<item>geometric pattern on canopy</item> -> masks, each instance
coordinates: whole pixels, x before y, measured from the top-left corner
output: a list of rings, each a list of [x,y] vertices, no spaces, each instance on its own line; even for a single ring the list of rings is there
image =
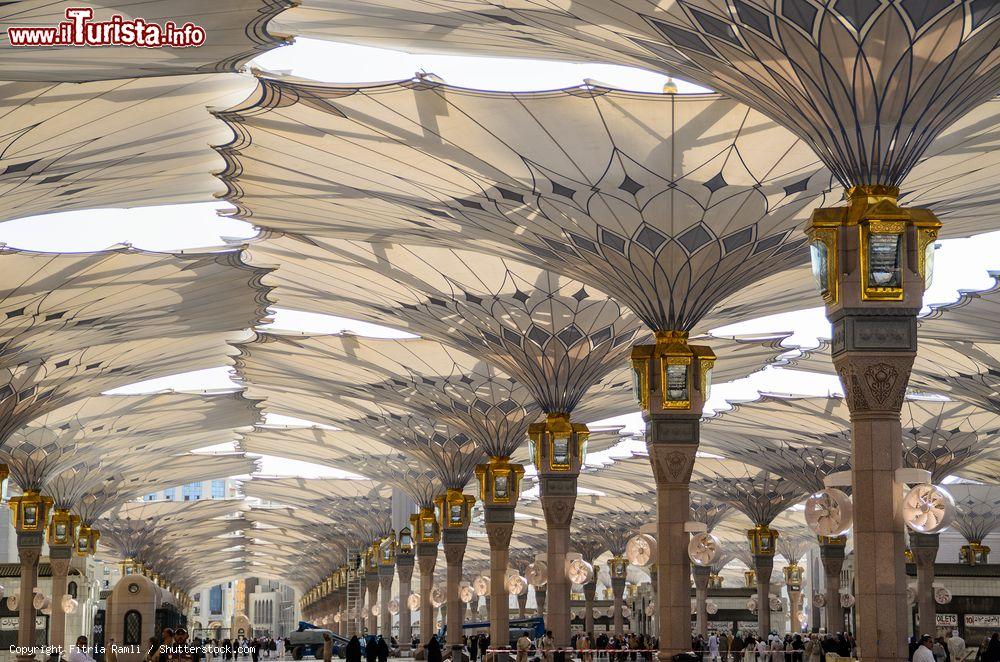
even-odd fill
[[[757,469],[742,463],[725,460],[704,460],[695,469],[690,488],[727,503],[745,515],[756,525],[768,525],[780,514],[792,505],[800,501],[807,495],[807,491],[778,475]]]
[[[282,305],[303,310],[315,309],[306,298],[300,298],[301,306],[288,306],[296,288],[323,294],[314,299],[321,312],[403,329],[453,346],[469,354],[482,357],[527,388],[544,411],[571,413],[586,391],[614,369],[625,364],[634,340],[645,337],[640,320],[602,293],[567,278],[519,262],[468,251],[431,247],[324,240],[311,250],[307,242],[281,238],[286,259],[276,260],[269,241],[255,242],[245,257],[255,264],[282,264],[269,283],[283,289]]]
[[[10,436],[0,450],[0,457],[9,466],[12,479],[22,488],[47,492],[48,483],[57,477],[65,478],[69,471],[91,473],[95,476],[135,472],[179,454],[218,444],[236,441],[236,429],[253,425],[259,416],[255,402],[244,398],[240,392],[224,392],[212,395],[176,393],[130,396],[98,396],[77,402],[33,421]],[[177,480],[186,482],[187,476],[177,475]],[[63,495],[75,502],[74,495]]]
[[[57,84],[3,81],[0,75],[0,221],[54,212],[88,209],[187,203],[208,201],[223,188],[211,174],[223,164],[209,145],[229,139],[230,132],[209,114],[207,107],[225,107],[243,99],[252,88],[249,80],[236,74],[214,74]],[[77,49],[91,53],[121,49]],[[0,47],[0,61],[9,56]]]
[[[994,3],[971,0],[952,2],[831,2],[815,0],[776,3],[771,0],[677,0],[673,2],[578,0],[564,7],[537,0],[501,4],[480,0],[389,0],[376,3],[339,0],[314,0],[278,19],[286,29],[296,34],[411,50],[447,50],[461,53],[611,62],[678,74],[733,96],[776,119],[809,142],[845,185],[859,183],[898,185],[929,143],[953,122],[1000,91],[1000,62],[993,55],[1000,33],[1000,11]]]
[[[1000,457],[1000,414],[961,401],[908,397],[902,407],[903,464],[907,467],[923,469],[931,472],[934,482],[939,482],[950,474],[973,479],[995,480],[995,475],[989,476],[993,461]],[[849,410],[843,398],[835,397],[773,396],[763,395],[757,400],[741,403],[709,420],[704,427],[705,437],[734,438],[740,435],[765,436],[770,442],[783,441],[795,446],[813,446],[838,451],[844,458],[851,451]]]
[[[402,329],[430,338],[491,362],[536,392],[543,388],[555,403],[566,397],[560,385],[580,377],[588,380],[613,358],[620,367],[587,391],[579,408],[581,421],[599,420],[633,410],[630,373],[625,356],[630,341],[646,336],[632,315],[621,320],[622,309],[598,297],[598,293],[575,282],[510,261],[462,251],[424,247],[270,236],[267,240],[253,242],[244,254],[252,264],[282,265],[264,281],[275,288],[270,292],[278,307],[340,315]],[[721,358],[714,374],[718,382],[741,378],[770,363],[787,348],[781,346],[784,334],[733,337],[701,337],[695,341],[710,345]],[[749,312],[736,301],[726,311],[738,316]],[[605,337],[613,338],[607,359],[592,349],[606,347]],[[441,265],[458,265],[439,272]]]
[[[293,4],[290,0],[212,0],[208,4],[194,0],[98,0],[82,3],[71,0],[21,0],[0,6],[0,80],[81,82],[116,78],[228,71],[235,71],[257,54],[280,45],[285,38],[268,29],[268,21]],[[85,6],[93,8],[92,22],[109,21],[113,15],[121,15],[127,20],[138,18],[162,25],[172,21],[178,27],[191,22],[204,28],[207,37],[201,46],[184,48],[107,47],[89,48],[69,46],[43,47],[12,47],[9,40],[6,27],[50,27],[66,20],[66,8]]]
[[[957,516],[952,526],[961,533],[968,542],[982,543],[988,536],[1000,526],[1000,485],[950,484],[945,488],[951,493],[955,500],[957,508]]]
[[[253,356],[259,363],[266,356],[274,356],[273,367],[304,381],[321,382],[325,391],[378,400],[451,425],[464,431],[491,456],[510,457],[526,438],[528,425],[541,415],[529,393],[513,379],[491,367],[480,358],[431,340],[419,339],[398,340],[366,338],[350,335],[318,335],[284,334],[279,331],[267,334],[273,341],[253,348]]]
[[[224,364],[233,351],[226,343],[240,339],[243,330],[255,325],[267,316],[267,290],[259,281],[268,270],[246,265],[237,250],[183,254],[156,253],[123,247],[101,252],[60,254],[0,249],[0,264],[6,277],[0,289],[0,442],[31,419],[67,404],[72,400],[145,379]]]
[[[788,131],[748,107],[718,95],[660,95],[588,87],[533,93],[481,92],[421,81],[406,81],[363,88],[311,84],[262,77],[252,98],[220,115],[238,136],[219,150],[229,165],[220,177],[230,187],[226,199],[238,207],[237,216],[270,229],[307,235],[465,247],[508,256],[570,277],[602,290],[633,310],[650,328],[705,331],[702,321],[714,305],[760,279],[808,261],[801,227],[830,186],[832,178],[810,149]],[[791,309],[815,298],[804,286],[782,298],[771,297],[759,315]]]

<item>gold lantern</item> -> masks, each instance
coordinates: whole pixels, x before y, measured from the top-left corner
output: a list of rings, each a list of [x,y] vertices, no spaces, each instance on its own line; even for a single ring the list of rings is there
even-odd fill
[[[973,541],[966,545],[960,547],[960,561],[971,566],[988,564],[988,558],[991,550],[990,547],[982,545],[981,542]]]
[[[756,575],[755,571],[751,569],[744,572],[744,584],[745,588],[756,588]]]
[[[766,525],[758,524],[754,528],[747,531],[747,536],[749,541],[752,554],[756,556],[769,556],[773,557],[775,554],[775,542],[779,535],[778,531],[771,529]]]
[[[480,500],[485,504],[515,504],[520,494],[520,482],[524,472],[523,466],[519,464],[511,464],[508,457],[491,457],[488,463],[477,465],[475,471],[480,487]]]
[[[854,186],[846,191],[848,206],[815,209],[808,231],[814,278],[827,306],[843,302],[851,306],[860,301],[904,301],[908,278],[916,275],[920,280],[918,292],[929,287],[933,277],[933,249],[941,224],[929,209],[898,207],[898,187],[877,186]],[[858,291],[842,291],[841,278],[858,286]],[[846,273],[859,261],[861,270],[858,274]]]
[[[14,527],[19,532],[29,532],[42,531],[46,528],[49,512],[53,502],[52,498],[41,494],[35,490],[26,490],[22,496],[9,497],[9,505],[12,510]]]
[[[803,576],[803,568],[795,563],[790,563],[783,570],[786,586],[792,591],[798,591],[801,587]]]
[[[438,496],[435,500],[440,519],[439,524],[441,530],[450,529],[466,529],[471,522],[472,510],[475,503],[475,497],[463,493],[461,489],[448,488],[445,494]]]
[[[101,534],[99,530],[86,524],[81,524],[78,529],[75,547],[76,555],[82,557],[95,554]]]
[[[417,543],[432,543],[437,544],[440,540],[440,530],[434,509],[431,507],[421,507],[419,512],[410,516],[411,528],[416,534],[415,539]]]
[[[378,546],[378,564],[382,567],[390,567],[394,566],[396,558],[396,537],[394,532],[390,532],[388,536],[379,541]]]
[[[378,568],[379,556],[379,541],[374,541],[371,545],[369,549],[366,550],[364,558],[365,560],[365,567],[366,573],[376,572]]]
[[[628,561],[626,558],[617,556],[610,559],[608,563],[609,572],[612,579],[625,579],[627,575]]]
[[[712,371],[716,358],[715,354],[708,346],[689,345],[687,332],[673,331],[657,331],[655,345],[637,345],[632,349],[631,360],[633,375],[633,390],[640,408],[648,413],[651,407],[650,392],[661,394],[659,401],[653,409],[671,410],[691,410],[695,405],[700,410],[701,404],[710,397]],[[692,398],[696,392],[700,397]]]
[[[413,551],[413,540],[410,527],[403,527],[399,533],[398,548],[397,553],[411,555]]]
[[[589,430],[586,425],[571,423],[568,415],[561,413],[549,413],[543,423],[532,423],[529,427],[530,453],[534,463],[539,472],[564,472],[577,471],[585,459]]]
[[[53,513],[50,520],[47,532],[47,541],[50,546],[75,546],[77,530],[80,520],[78,516],[71,514],[69,510],[64,508],[56,508]]]

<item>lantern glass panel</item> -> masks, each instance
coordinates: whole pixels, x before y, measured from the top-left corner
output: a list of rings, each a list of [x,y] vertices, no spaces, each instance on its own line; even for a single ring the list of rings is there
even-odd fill
[[[552,463],[556,465],[565,465],[569,464],[569,459],[570,437],[555,437],[553,441]]]
[[[494,498],[499,499],[507,499],[509,495],[509,485],[508,476],[505,474],[500,474],[494,476]]]
[[[867,283],[868,287],[877,288],[902,288],[902,235],[893,233],[871,233],[868,238],[868,254],[869,252]]]
[[[671,401],[685,401],[689,400],[688,384],[688,366],[684,364],[668,364],[666,367],[666,374],[667,378],[666,389],[667,399]]]
[[[827,244],[822,241],[814,241],[810,246],[810,252],[812,267],[812,272],[815,284],[820,294],[825,295],[829,292],[829,250]]]

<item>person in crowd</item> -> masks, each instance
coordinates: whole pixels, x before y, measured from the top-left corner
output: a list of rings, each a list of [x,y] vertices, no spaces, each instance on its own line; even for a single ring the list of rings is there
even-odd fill
[[[757,642],[755,648],[757,662],[769,662],[769,644],[767,638],[761,636],[757,638]]]
[[[487,656],[487,651],[489,647],[490,643],[490,638],[489,633],[483,633],[479,639],[480,657],[483,662],[486,662]],[[509,644],[507,642],[503,642],[503,646],[505,647]]]
[[[376,641],[374,635],[369,635],[365,637],[366,646],[364,655],[366,662],[376,662],[378,653]]]
[[[539,643],[539,648],[541,652],[541,658],[543,662],[553,662],[553,658],[554,640],[552,636],[552,631],[546,630]]]
[[[323,642],[322,654],[324,662],[331,662],[333,653],[333,642],[329,632],[324,632],[322,636]],[[353,642],[356,638],[356,637],[351,640]]]
[[[442,662],[442,657],[441,646],[436,634],[432,635],[425,647],[426,654],[425,658],[427,662]]]
[[[582,632],[576,641],[576,648],[580,651],[579,656],[582,662],[592,662],[593,658],[593,655],[590,651],[593,645],[589,632]]]
[[[531,646],[531,641],[526,632],[522,631],[520,636],[516,642],[516,662],[527,662],[529,653]]]
[[[1000,662],[1000,633],[996,632],[993,632],[983,654],[983,662]]]
[[[946,640],[946,644],[950,659],[954,662],[961,662],[964,660],[966,653],[966,641],[959,636],[959,632],[957,629],[952,631],[951,636]]]
[[[707,645],[708,643],[708,655],[711,662],[718,662],[720,657],[720,645],[718,633],[713,630],[709,635]]]
[[[87,636],[80,635],[77,639],[74,647],[71,648],[68,657],[68,662],[95,662],[93,657],[90,654]]]
[[[345,649],[345,658],[346,662],[361,662],[362,656],[360,641],[356,635],[353,635],[349,641]]]
[[[938,637],[934,639],[932,646],[932,651],[936,662],[946,662],[947,654],[947,650],[942,637]]]
[[[785,646],[782,639],[776,634],[772,633],[769,642],[768,647],[770,654],[770,662],[784,662]]]
[[[379,635],[375,645],[377,662],[387,662],[389,655],[389,645],[384,639],[382,635]]]
[[[918,646],[914,653],[913,662],[935,662],[935,656],[933,652],[934,641],[930,634],[923,634],[918,642]]]
[[[174,644],[169,656],[170,662],[193,662],[194,657],[192,648],[188,641],[188,634],[185,628],[178,628],[174,634]]]

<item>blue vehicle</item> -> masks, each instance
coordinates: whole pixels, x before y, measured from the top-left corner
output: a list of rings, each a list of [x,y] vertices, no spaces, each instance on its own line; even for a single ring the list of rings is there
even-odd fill
[[[544,617],[529,617],[527,618],[513,618],[509,620],[510,646],[514,647],[522,632],[526,633],[533,640],[543,636],[545,632]],[[463,634],[469,636],[482,632],[489,632],[490,621],[481,621],[479,622],[471,622],[463,624]],[[439,640],[444,641],[447,627],[443,625],[438,632]]]
[[[301,660],[305,657],[311,656],[317,659],[323,659],[324,634],[329,634],[333,642],[332,652],[335,657],[344,657],[345,648],[349,640],[331,631],[306,622],[300,621],[296,630],[289,635],[289,645],[291,654],[294,660]],[[363,649],[366,643],[362,640],[361,644]]]

